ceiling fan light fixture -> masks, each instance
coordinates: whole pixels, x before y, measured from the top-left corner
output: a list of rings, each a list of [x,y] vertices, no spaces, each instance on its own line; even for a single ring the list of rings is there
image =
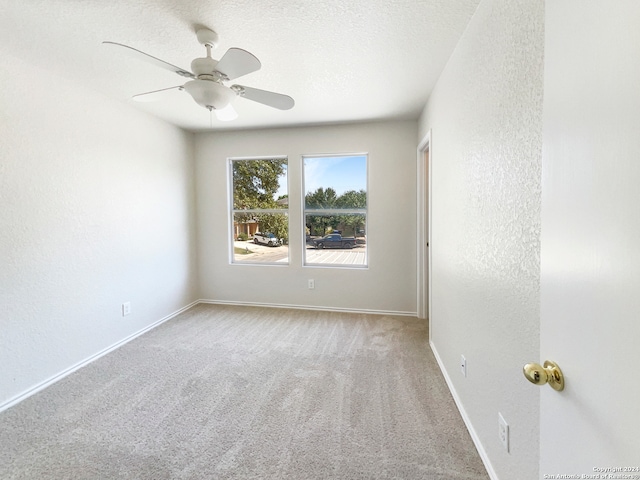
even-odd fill
[[[214,81],[197,79],[187,82],[184,86],[185,91],[190,94],[196,103],[206,108],[210,107],[217,111],[226,108],[236,95],[234,91]]]
[[[225,108],[213,110],[217,119],[221,121],[231,121],[237,119],[238,115],[235,109],[231,103],[226,106]]]

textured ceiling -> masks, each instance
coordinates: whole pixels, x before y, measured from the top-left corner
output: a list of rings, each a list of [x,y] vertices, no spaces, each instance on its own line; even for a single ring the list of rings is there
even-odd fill
[[[480,0],[190,0],[0,0],[0,52],[18,57],[85,85],[117,101],[127,102],[162,119],[189,130],[209,129],[211,125],[210,113],[195,103],[185,92],[173,90],[157,102],[146,103],[130,102],[133,94],[184,84],[185,78],[127,55],[117,48],[100,44],[104,40],[126,44],[188,70],[193,58],[205,55],[205,49],[196,41],[195,30],[201,25],[219,33],[220,42],[212,57],[220,58],[229,47],[240,47],[260,58],[262,69],[232,82],[291,95],[297,103],[291,111],[281,111],[239,98],[234,102],[240,118],[230,122],[213,121],[213,128],[244,128],[375,120],[395,118],[417,118],[432,88],[475,10]]]

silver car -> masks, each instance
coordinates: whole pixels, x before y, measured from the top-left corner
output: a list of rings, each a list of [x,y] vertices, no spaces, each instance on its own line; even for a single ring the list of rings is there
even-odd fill
[[[262,244],[270,246],[276,246],[280,245],[280,241],[274,234],[269,232],[265,233],[256,232],[253,237],[254,244]]]

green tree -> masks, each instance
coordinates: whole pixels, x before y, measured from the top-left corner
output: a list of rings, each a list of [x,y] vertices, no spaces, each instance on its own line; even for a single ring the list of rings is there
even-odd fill
[[[314,192],[307,193],[305,197],[305,208],[310,209],[328,209],[335,208],[338,197],[336,191],[330,187],[326,188],[320,187]],[[306,216],[306,225],[309,229],[311,235],[323,235],[328,231],[329,227],[336,228],[338,224],[338,218],[334,215],[326,215],[320,214],[318,215],[310,214]]]
[[[344,192],[336,201],[336,207],[348,209],[365,209],[367,200],[366,191],[362,189],[358,191],[352,190]],[[346,214],[344,215],[339,215],[337,219],[340,226],[345,236],[354,235],[352,236],[357,236],[359,230],[363,228],[365,224],[365,214]]]
[[[309,230],[310,235],[317,236],[323,236],[331,230],[337,229],[339,222],[338,216],[334,215],[309,215],[309,213],[306,217],[306,226]]]
[[[326,188],[320,187],[314,192],[307,193],[305,197],[305,208],[310,209],[323,209],[334,208],[338,199],[336,191],[330,187]]]
[[[367,201],[366,191],[362,189],[358,191],[354,190],[347,191],[338,197],[334,188],[328,187],[327,188],[319,187],[316,191],[307,193],[305,197],[305,208],[322,210],[325,209],[365,209]],[[351,213],[342,215],[338,214],[314,214],[315,212],[307,215],[306,220],[306,225],[311,235],[325,235],[330,229],[334,230],[339,227],[349,233],[355,236],[359,230],[363,228],[365,224],[365,215]]]
[[[233,206],[234,210],[277,208],[275,197],[280,185],[280,179],[286,171],[287,159],[261,159],[259,160],[239,160],[233,162],[233,185],[234,191]]]
[[[256,214],[255,217],[262,232],[270,232],[280,239],[286,244],[288,243],[288,225],[287,216],[284,214]]]
[[[362,189],[358,191],[351,190],[344,192],[341,196],[336,199],[336,206],[339,208],[366,208],[366,201],[367,199],[365,190]]]

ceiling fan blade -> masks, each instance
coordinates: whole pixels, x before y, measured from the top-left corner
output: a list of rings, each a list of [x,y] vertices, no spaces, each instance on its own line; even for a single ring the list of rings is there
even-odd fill
[[[143,59],[160,67],[174,72],[183,77],[191,78],[195,78],[194,74],[189,71],[164,61],[158,58],[126,45],[109,41],[103,41],[102,44],[113,45],[126,49],[125,51],[140,59]]]
[[[273,107],[282,110],[287,110],[292,108],[296,104],[293,98],[289,96],[269,91],[238,85],[233,85],[232,88],[237,91],[239,95],[247,99]]]
[[[184,86],[180,85],[178,86],[170,87],[158,90],[146,92],[145,93],[137,94],[132,97],[132,100],[139,102],[152,102],[158,100],[162,97],[161,93],[176,89],[182,90]]]
[[[232,80],[241,76],[251,73],[260,69],[261,65],[260,61],[252,54],[242,49],[236,48],[230,48],[219,61],[216,67],[217,71],[224,74],[228,80]]]

